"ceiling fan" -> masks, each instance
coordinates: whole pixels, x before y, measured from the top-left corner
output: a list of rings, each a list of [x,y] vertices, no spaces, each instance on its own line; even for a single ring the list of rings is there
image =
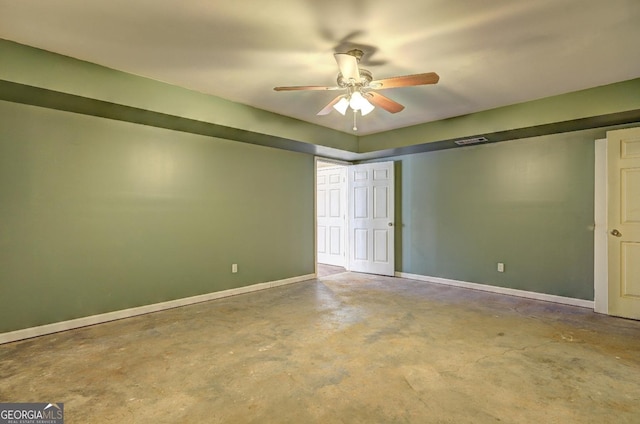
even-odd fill
[[[290,91],[313,90],[319,91],[334,90],[345,90],[345,93],[338,96],[317,113],[317,115],[328,115],[333,108],[344,116],[349,107],[354,111],[354,131],[358,129],[355,124],[356,115],[359,110],[363,117],[371,112],[377,106],[391,113],[397,113],[403,110],[404,106],[375,91],[389,88],[436,84],[439,80],[439,76],[435,72],[393,77],[374,81],[371,72],[358,66],[364,51],[357,49],[353,49],[343,53],[334,54],[339,70],[336,86],[287,86],[275,87],[274,91]]]

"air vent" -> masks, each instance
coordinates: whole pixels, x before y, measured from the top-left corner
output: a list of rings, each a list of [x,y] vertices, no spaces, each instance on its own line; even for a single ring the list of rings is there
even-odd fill
[[[462,146],[480,143],[489,141],[486,137],[476,137],[474,138],[464,139],[455,141],[455,144]]]

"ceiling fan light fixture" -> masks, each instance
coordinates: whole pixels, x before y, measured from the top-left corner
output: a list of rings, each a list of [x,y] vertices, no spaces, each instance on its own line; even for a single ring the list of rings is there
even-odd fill
[[[352,93],[349,101],[349,105],[352,109],[356,111],[361,109],[365,102],[368,103],[359,91],[356,91]]]
[[[335,104],[333,106],[334,109],[343,115],[347,114],[346,113],[347,108],[349,107],[350,103],[345,97],[343,97]]]
[[[375,106],[369,102],[369,101],[364,98],[360,108],[361,115],[364,116],[368,114],[374,110]]]

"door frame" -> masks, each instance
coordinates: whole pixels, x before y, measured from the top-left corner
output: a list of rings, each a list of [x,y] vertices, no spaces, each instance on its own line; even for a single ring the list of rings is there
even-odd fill
[[[318,269],[318,233],[317,228],[318,224],[317,215],[318,212],[317,207],[317,192],[318,162],[330,163],[341,166],[348,166],[353,165],[353,163],[339,160],[326,158],[319,156],[315,156],[314,165],[314,185],[313,189],[314,197],[314,214],[313,218],[314,226],[314,273],[317,277]],[[346,231],[343,233],[345,254],[348,252],[348,239],[345,235]],[[349,259],[347,254],[345,260],[345,269],[349,270]],[[345,227],[348,226],[348,222],[345,222]]]
[[[608,307],[608,226],[607,211],[608,207],[607,176],[607,139],[595,139],[595,166],[594,197],[594,311],[598,313],[609,314]]]

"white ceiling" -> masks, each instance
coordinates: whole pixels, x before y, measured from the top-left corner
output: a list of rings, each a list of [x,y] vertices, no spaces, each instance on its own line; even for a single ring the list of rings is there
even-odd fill
[[[372,71],[375,79],[433,71],[441,75],[438,85],[389,89],[383,93],[407,107],[396,115],[378,109],[359,120],[357,134],[364,135],[640,77],[640,0],[631,0],[297,0],[0,0],[0,37],[170,83],[345,132],[353,132],[351,119],[334,112],[324,117],[315,114],[337,95],[335,91],[275,92],[271,88],[282,85],[335,85],[337,67],[332,54],[356,47],[366,52],[360,66]]]

